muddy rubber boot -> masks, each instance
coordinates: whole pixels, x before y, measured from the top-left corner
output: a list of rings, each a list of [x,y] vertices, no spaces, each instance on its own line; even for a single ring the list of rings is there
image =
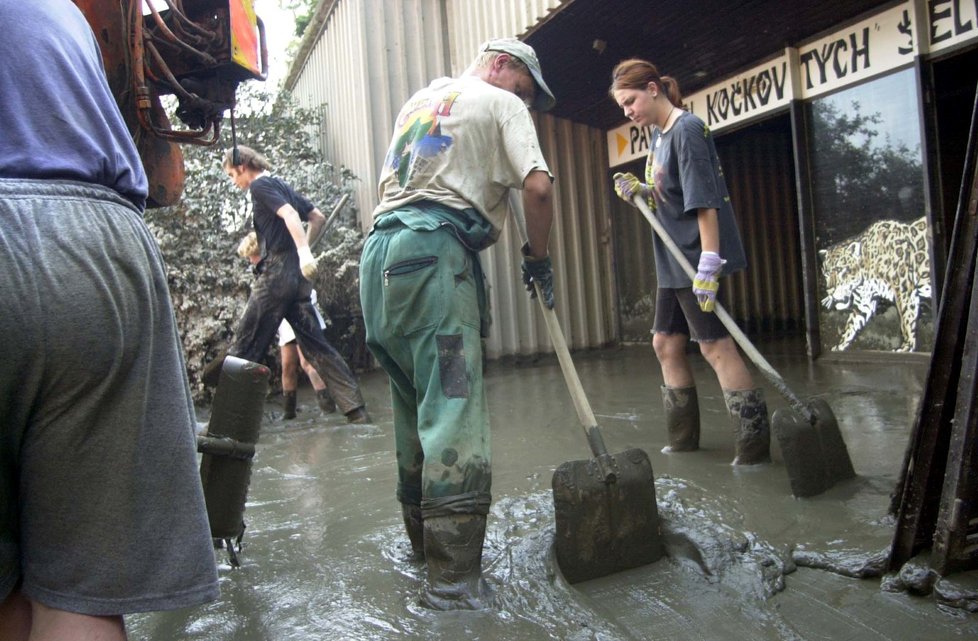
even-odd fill
[[[358,407],[345,414],[348,423],[353,424],[363,424],[370,423],[371,419],[364,406]]]
[[[223,349],[204,367],[201,373],[201,380],[207,387],[216,388],[219,382],[220,376],[224,362],[227,356],[227,349]]]
[[[427,518],[423,520],[424,550],[428,573],[421,597],[422,605],[435,610],[477,610],[486,607],[489,594],[488,587],[481,575],[481,559],[486,527],[486,516],[477,514],[457,514],[453,515]]]
[[[295,391],[283,391],[283,419],[290,420],[296,418],[297,399]]]
[[[401,503],[403,520],[410,543],[412,552],[410,560],[421,562],[425,561],[423,522],[420,505],[412,505]]]
[[[762,389],[723,391],[726,406],[735,422],[735,456],[732,465],[752,465],[770,462],[770,427],[767,408]]]
[[[324,389],[317,392],[317,401],[320,408],[323,413],[331,413],[336,412],[337,408],[335,401],[329,393],[328,389]]]
[[[696,387],[674,388],[663,385],[661,388],[665,413],[669,444],[660,451],[664,453],[694,451],[698,449],[700,434],[700,419]]]

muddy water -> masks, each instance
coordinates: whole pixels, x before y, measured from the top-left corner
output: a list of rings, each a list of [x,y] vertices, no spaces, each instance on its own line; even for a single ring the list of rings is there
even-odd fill
[[[880,578],[852,578],[876,562],[890,542],[894,524],[884,515],[897,477],[926,372],[926,364],[809,364],[792,342],[760,346],[797,395],[824,397],[840,421],[858,477],[811,499],[793,499],[778,447],[772,465],[750,470],[731,469],[732,437],[718,386],[703,361],[696,362],[703,426],[701,452],[661,455],[665,441],[657,365],[648,347],[639,346],[575,355],[580,376],[611,452],[639,446],[649,454],[656,476],[656,491],[666,537],[667,557],[651,565],[572,586],[562,579],[552,558],[553,508],[550,492],[552,471],[562,462],[590,456],[555,359],[490,364],[486,378],[493,423],[494,486],[484,560],[485,575],[495,592],[493,608],[483,612],[434,613],[416,605],[424,568],[406,560],[408,548],[394,495],[392,420],[385,376],[378,371],[361,377],[374,425],[353,427],[319,413],[308,390],[300,391],[301,412],[297,421],[281,422],[277,405],[269,402],[251,484],[241,567],[233,570],[220,550],[222,599],[205,607],[130,617],[132,639],[230,641],[432,639],[538,640],[689,639],[693,640],[880,639],[900,640],[978,638],[978,615],[938,604],[934,597],[882,591]],[[772,410],[786,405],[773,388],[764,384]],[[836,572],[795,564],[801,557],[835,568]]]

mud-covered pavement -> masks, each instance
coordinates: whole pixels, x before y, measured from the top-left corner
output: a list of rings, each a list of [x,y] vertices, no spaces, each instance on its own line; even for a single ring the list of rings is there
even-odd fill
[[[699,356],[695,361],[703,425],[700,452],[666,455],[657,363],[649,347],[637,346],[574,355],[580,376],[611,453],[637,446],[649,454],[656,477],[656,491],[668,556],[651,565],[572,586],[559,575],[552,558],[553,514],[550,486],[553,470],[564,461],[587,458],[589,450],[555,358],[536,361],[490,363],[486,376],[493,427],[494,483],[483,568],[495,595],[494,607],[484,612],[434,613],[416,605],[424,569],[405,560],[409,549],[395,498],[392,420],[386,377],[379,370],[360,377],[375,425],[347,426],[339,415],[321,416],[309,389],[301,390],[298,420],[281,422],[279,405],[268,403],[250,489],[241,567],[233,570],[220,550],[222,598],[211,605],[177,612],[136,615],[128,619],[131,639],[268,641],[417,639],[554,640],[670,639],[675,640],[937,640],[978,638],[978,615],[966,612],[978,587],[978,573],[959,574],[941,586],[944,596],[957,590],[966,597],[953,608],[943,599],[882,590],[880,577],[853,578],[872,571],[891,542],[894,521],[886,516],[926,373],[926,363],[810,364],[794,342],[758,346],[799,397],[824,397],[839,419],[858,477],[811,499],[793,499],[777,444],[772,447],[774,463],[754,469],[732,468],[733,438],[717,382]],[[758,374],[772,411],[787,404]]]

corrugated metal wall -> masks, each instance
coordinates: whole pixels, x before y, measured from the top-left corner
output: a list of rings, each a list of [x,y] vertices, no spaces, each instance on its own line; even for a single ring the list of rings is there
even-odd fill
[[[611,266],[610,202],[613,196],[603,178],[608,162],[604,132],[545,115],[536,118],[541,146],[555,178],[555,221],[550,244],[555,276],[556,312],[570,349],[604,346],[618,339],[615,281]],[[503,236],[497,244],[482,254],[483,265],[491,287],[490,296],[495,324],[486,348],[489,357],[550,351],[550,341],[540,314],[522,286],[518,233],[509,222]]]
[[[356,196],[365,228],[377,200],[376,183],[399,107],[412,93],[439,76],[460,74],[474,58],[480,43],[491,37],[520,35],[564,3],[558,0],[324,0],[319,7],[321,15],[304,61],[291,90],[303,106],[323,108],[322,148],[332,163],[349,167],[361,180]],[[537,116],[540,143],[556,180],[557,215],[551,242],[556,278],[557,313],[571,349],[603,346],[615,341],[618,335],[615,285],[611,267],[609,190],[606,181],[607,154],[604,132],[545,115]],[[494,323],[486,348],[489,358],[551,351],[550,341],[540,315],[521,284],[519,240],[511,224],[498,244],[481,254],[489,284]]]
[[[787,116],[780,116],[717,139],[717,145],[748,260],[748,269],[730,278],[726,301],[731,314],[747,332],[762,334],[794,333],[804,328],[804,299],[799,225],[795,186],[790,125]]]
[[[615,341],[618,335],[615,283],[611,270],[610,213],[607,186],[603,184],[607,158],[604,132],[542,114],[536,116],[541,145],[555,179],[556,216],[550,247],[554,263],[556,311],[569,347],[575,349],[603,346]],[[515,229],[508,225],[504,236],[497,245],[482,253],[482,260],[491,287],[490,294],[494,323],[486,348],[489,358],[550,351],[550,341],[540,314],[521,285],[519,243]],[[462,72],[474,57],[480,44],[492,37],[513,36],[519,37],[567,2],[561,0],[450,0],[447,5],[453,75]]]
[[[448,0],[447,5],[451,36],[452,68],[454,73],[459,73],[468,65],[481,43],[493,37],[520,36],[561,6],[567,4],[567,0]]]
[[[334,164],[349,167],[360,180],[355,195],[365,228],[370,226],[369,214],[376,205],[378,172],[390,141],[394,117],[405,99],[434,78],[450,74],[444,0],[323,0],[320,9],[328,13],[313,35],[315,40],[291,91],[302,106],[322,108],[324,118],[320,133],[321,149]]]

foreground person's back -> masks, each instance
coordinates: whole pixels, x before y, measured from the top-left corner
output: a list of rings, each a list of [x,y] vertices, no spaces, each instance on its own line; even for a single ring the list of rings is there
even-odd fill
[[[193,409],[161,254],[142,218],[148,184],[135,148],[106,81],[97,42],[85,18],[69,0],[0,0],[0,85],[4,94],[0,105],[0,297],[5,303],[0,319],[0,534],[0,639],[125,639],[125,613],[182,608],[214,600],[218,594],[216,567],[196,464]]]

